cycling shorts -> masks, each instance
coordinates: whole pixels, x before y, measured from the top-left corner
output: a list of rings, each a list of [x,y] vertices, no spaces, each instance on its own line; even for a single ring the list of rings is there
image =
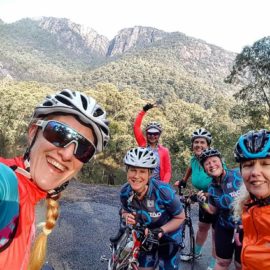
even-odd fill
[[[216,253],[219,258],[224,259],[232,259],[234,253],[234,259],[239,263],[241,263],[241,252],[242,246],[237,246],[234,241],[232,244],[232,242],[234,235],[234,229],[229,228],[225,228],[222,226],[217,222],[215,228],[215,243]]]
[[[200,206],[199,207],[199,221],[203,223],[212,224],[212,227],[215,228],[215,224],[217,219],[217,215],[213,215],[208,213],[205,209]]]
[[[173,257],[164,259],[162,256],[158,256],[158,252],[153,253],[141,252],[139,256],[139,267],[144,267],[144,268],[148,267],[152,267],[151,268],[159,266],[159,269],[173,270],[177,270],[179,269],[180,261],[180,257],[178,251]]]

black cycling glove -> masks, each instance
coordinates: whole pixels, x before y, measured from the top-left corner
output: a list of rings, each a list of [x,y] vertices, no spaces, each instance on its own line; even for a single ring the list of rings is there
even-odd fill
[[[153,108],[155,106],[153,104],[149,103],[147,103],[143,108],[143,109],[146,113],[148,110]]]
[[[158,227],[159,228],[152,229],[151,231],[155,236],[159,236],[158,235],[160,232],[162,234],[161,238],[164,234],[164,230],[162,228]]]

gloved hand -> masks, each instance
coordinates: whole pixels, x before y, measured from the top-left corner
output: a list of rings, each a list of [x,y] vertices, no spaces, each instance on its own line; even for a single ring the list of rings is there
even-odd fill
[[[179,187],[186,188],[187,184],[187,182],[186,181],[182,179],[179,183]]]
[[[144,107],[143,105],[143,109],[146,113],[149,109],[151,109],[155,106],[153,104],[149,103],[147,103]]]
[[[159,227],[151,230],[154,235],[158,236],[159,240],[164,234],[164,230],[161,228]]]
[[[206,201],[206,196],[202,190],[198,192],[197,195],[197,200],[199,204],[204,204]]]

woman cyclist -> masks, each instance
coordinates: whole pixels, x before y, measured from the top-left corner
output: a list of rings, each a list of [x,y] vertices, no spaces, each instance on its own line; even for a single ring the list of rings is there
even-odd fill
[[[148,123],[145,129],[145,137],[142,131],[141,126],[144,117],[147,111],[157,106],[156,105],[149,103],[144,106],[142,111],[140,111],[135,120],[133,129],[134,131],[135,138],[139,147],[146,147],[153,151],[157,159],[157,165],[153,171],[153,176],[156,180],[163,181],[169,184],[171,177],[171,161],[169,152],[168,148],[164,147],[163,145],[159,144],[159,139],[162,132],[162,128],[159,122],[152,122]]]
[[[215,270],[228,270],[234,254],[235,265],[235,269],[240,270],[241,266],[240,261],[241,247],[236,244],[234,240],[235,224],[232,209],[232,204],[234,200],[239,194],[239,190],[242,183],[242,178],[239,169],[224,169],[220,152],[212,147],[208,149],[204,150],[200,156],[200,162],[206,172],[212,179],[212,181],[208,188],[208,203],[206,203],[206,197],[203,191],[198,191],[198,200],[206,211],[212,214],[217,214],[217,220],[215,224],[215,238],[216,260]]]
[[[141,253],[139,257],[139,270],[152,270],[159,265],[160,269],[164,269],[168,270],[175,269],[179,269],[179,264],[178,245],[181,240],[181,230],[180,226],[184,220],[184,212],[179,198],[175,193],[171,186],[165,183],[157,181],[153,178],[151,179],[152,172],[157,165],[156,157],[152,151],[146,148],[137,147],[128,151],[124,159],[127,170],[127,182],[123,187],[120,195],[122,207],[122,218],[126,220],[126,223],[135,225],[138,221],[141,225],[146,225],[149,229],[157,232],[160,239],[168,237],[174,240],[177,244],[173,250],[176,251],[169,254],[163,254],[159,252]]]
[[[84,164],[88,162],[97,152],[101,152],[108,142],[109,136],[108,124],[105,111],[100,107],[94,99],[82,93],[66,89],[48,97],[34,109],[33,117],[28,127],[28,146],[24,155],[10,159],[0,158],[0,203],[0,211],[0,269],[22,270],[27,269],[40,269],[44,262],[45,256],[47,237],[51,232],[55,225],[59,210],[58,201],[61,191],[66,187],[69,180],[76,176]],[[35,219],[35,206],[40,200],[47,198],[47,218],[42,230],[35,243],[29,265],[30,246],[34,235]]]
[[[245,184],[242,186],[240,195],[235,202],[235,215],[242,218],[242,221],[244,233],[242,253],[241,256],[243,270],[251,270],[270,269],[270,235],[269,231],[270,225],[270,131],[264,129],[259,131],[250,131],[240,137],[235,147],[234,153],[236,161],[240,163],[240,169]]]
[[[189,179],[191,175],[192,184],[196,189],[204,191],[207,196],[208,185],[212,182],[211,177],[206,174],[204,170],[199,161],[199,157],[203,150],[208,149],[212,141],[212,136],[210,132],[203,128],[199,128],[192,133],[191,140],[191,147],[193,154],[190,161],[190,165],[187,169],[182,181],[178,181],[173,185],[177,186],[181,185],[182,187],[186,187],[188,179]],[[198,230],[196,236],[195,250],[195,254],[196,258],[200,258],[203,245],[207,238],[209,229],[214,226],[215,220],[216,219],[215,215],[211,215],[200,206],[199,209],[199,217]],[[212,257],[211,257],[208,269],[209,270],[213,269],[215,262],[215,254],[214,243],[212,243]],[[188,261],[192,258],[186,255],[181,255],[181,260]],[[213,237],[214,232],[212,232],[212,241],[214,236]]]

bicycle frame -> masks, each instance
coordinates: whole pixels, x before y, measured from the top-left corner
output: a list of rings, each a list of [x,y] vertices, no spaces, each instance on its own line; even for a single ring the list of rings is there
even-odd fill
[[[194,266],[195,254],[195,239],[193,226],[191,216],[191,194],[185,195],[182,193],[181,186],[179,186],[179,193],[180,199],[183,204],[185,213],[185,219],[183,224],[182,235],[181,249],[180,252],[182,256],[186,256],[190,258],[187,262],[191,263],[191,268],[192,270]]]
[[[108,270],[138,270],[139,264],[138,260],[140,251],[142,245],[148,237],[144,235],[144,226],[137,226],[133,227],[128,225],[124,233],[116,245],[111,244],[112,255],[109,261],[108,266]],[[128,244],[133,244],[130,251],[125,250]],[[123,255],[123,252],[127,253]]]

